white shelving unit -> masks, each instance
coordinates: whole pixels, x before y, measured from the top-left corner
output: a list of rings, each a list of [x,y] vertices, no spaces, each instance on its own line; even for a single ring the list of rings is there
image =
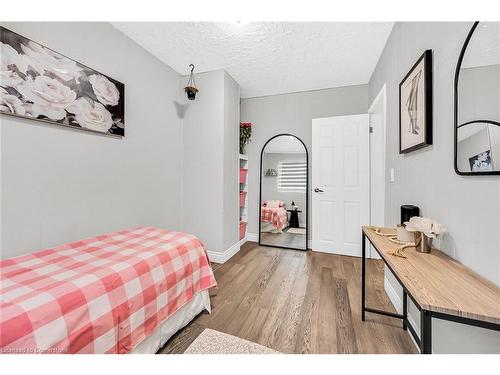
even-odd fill
[[[247,233],[248,221],[248,173],[247,177],[244,183],[240,182],[240,192],[246,192],[245,202],[243,206],[240,205],[240,223],[243,222],[247,224],[243,238],[240,238],[241,240],[245,238]],[[248,155],[239,154],[239,161],[240,169],[248,169]]]

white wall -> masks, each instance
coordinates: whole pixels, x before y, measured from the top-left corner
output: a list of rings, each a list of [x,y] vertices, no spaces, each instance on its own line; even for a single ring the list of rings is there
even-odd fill
[[[2,132],[1,143],[1,202],[2,220],[1,225],[2,259],[88,236],[137,225],[151,225],[172,229],[180,229],[181,157],[182,153],[181,128],[174,101],[179,93],[180,76],[107,23],[1,23],[6,27],[125,83],[126,101],[126,135],[122,140],[54,126],[19,118],[0,116]]]
[[[183,177],[181,225],[184,231],[195,234],[204,242],[210,255],[223,253],[232,245],[238,242],[239,204],[238,162],[239,132],[239,86],[224,70],[218,70],[196,75],[196,83],[200,90],[194,102],[184,99],[178,105],[183,115],[183,160],[182,173]],[[185,78],[180,85],[185,85]],[[220,261],[220,257],[213,260]]]
[[[387,82],[387,128],[386,177],[390,168],[395,168],[396,183],[386,183],[386,221],[389,226],[399,223],[400,205],[406,203],[417,204],[424,214],[444,224],[449,232],[438,245],[446,253],[495,283],[500,285],[500,176],[487,176],[469,177],[456,175],[453,166],[453,88],[455,68],[463,42],[472,23],[397,23],[394,28],[369,84],[370,101],[374,99],[382,86]],[[434,81],[434,145],[401,156],[398,151],[398,84],[425,49],[433,49]],[[500,352],[500,333],[433,319],[433,351],[439,353],[484,352]],[[388,288],[401,296],[401,289],[392,276],[386,272],[389,283]],[[415,322],[419,319],[414,306],[410,306],[410,315]]]
[[[242,99],[241,110],[241,122],[253,122],[252,141],[246,148],[248,156],[249,212],[248,232],[254,234],[258,233],[259,227],[258,219],[259,213],[259,181],[260,153],[263,146],[270,138],[278,134],[285,133],[293,134],[302,140],[306,146],[309,153],[309,162],[311,155],[311,141],[312,134],[311,129],[312,119],[317,118],[366,113],[368,106],[368,85],[361,85],[280,95],[246,99]],[[311,164],[309,164],[309,181],[311,181]],[[309,215],[309,227],[311,227],[311,215]]]

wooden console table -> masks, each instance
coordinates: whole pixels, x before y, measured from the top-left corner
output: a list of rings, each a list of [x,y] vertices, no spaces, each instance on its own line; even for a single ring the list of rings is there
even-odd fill
[[[403,329],[408,329],[419,346],[422,354],[430,354],[432,350],[432,318],[446,320],[493,330],[500,331],[500,288],[437,249],[428,254],[418,252],[413,248],[405,248],[406,259],[391,255],[397,245],[391,242],[388,238],[378,235],[368,227],[362,227],[362,307],[361,314],[364,322],[366,312],[374,313],[402,319],[403,323]],[[371,243],[403,288],[403,314],[399,314],[376,309],[365,306],[366,238]],[[407,304],[408,295],[420,311],[420,338],[408,320]],[[394,228],[381,228],[382,233],[396,233]]]

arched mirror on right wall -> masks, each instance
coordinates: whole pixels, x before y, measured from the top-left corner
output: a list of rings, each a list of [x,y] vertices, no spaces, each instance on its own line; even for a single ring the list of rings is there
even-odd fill
[[[454,152],[455,170],[458,175],[500,175],[500,22],[475,22],[466,38],[460,54],[455,74],[455,108],[454,112],[455,122]]]

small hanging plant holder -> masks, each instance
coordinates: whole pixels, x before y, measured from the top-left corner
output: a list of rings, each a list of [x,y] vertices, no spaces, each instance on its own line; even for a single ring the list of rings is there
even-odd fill
[[[188,99],[191,100],[195,100],[196,95],[199,90],[197,89],[194,78],[194,72],[193,74],[194,68],[195,68],[193,64],[190,64],[191,70],[189,78],[187,85],[184,89]]]

